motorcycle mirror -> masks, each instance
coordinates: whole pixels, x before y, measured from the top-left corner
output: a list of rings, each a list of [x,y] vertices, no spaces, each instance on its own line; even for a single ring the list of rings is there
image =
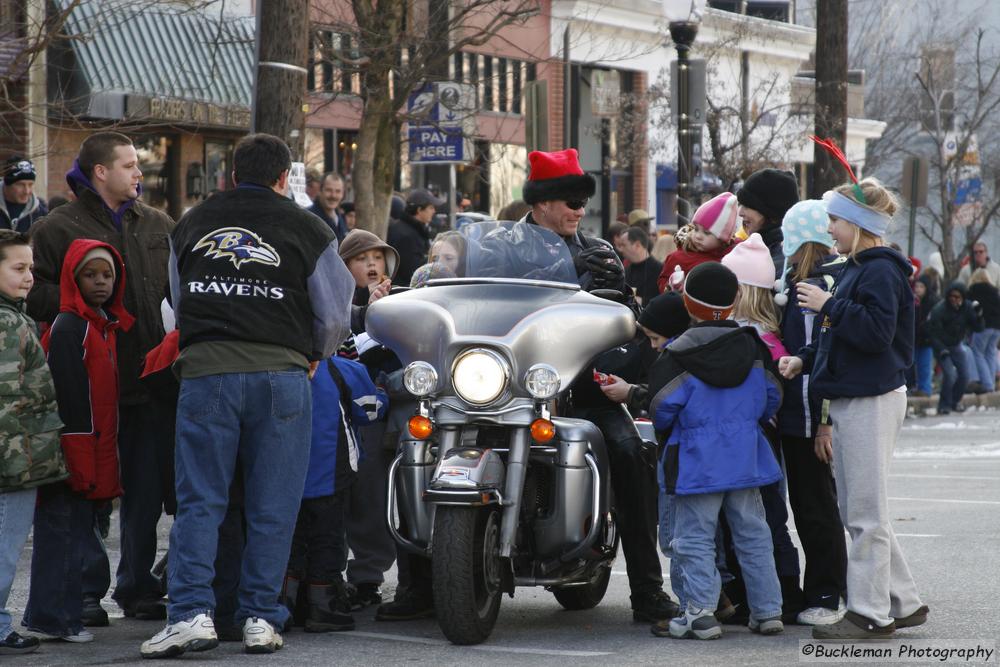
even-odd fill
[[[612,289],[593,289],[589,293],[597,297],[612,301],[617,303],[624,304],[626,303],[627,297],[625,293]]]

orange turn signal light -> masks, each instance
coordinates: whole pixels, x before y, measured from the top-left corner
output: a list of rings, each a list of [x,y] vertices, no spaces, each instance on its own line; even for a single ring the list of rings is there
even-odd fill
[[[415,415],[408,420],[408,428],[409,432],[414,438],[422,440],[427,438],[433,433],[433,424],[429,418],[421,415]]]
[[[539,418],[532,422],[530,429],[533,440],[539,443],[549,443],[555,436],[556,431],[555,426],[552,422],[546,419]]]

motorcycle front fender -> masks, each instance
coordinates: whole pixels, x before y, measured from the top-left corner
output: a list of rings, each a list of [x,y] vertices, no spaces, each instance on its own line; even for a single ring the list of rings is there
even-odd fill
[[[426,503],[439,504],[479,506],[493,504],[503,504],[501,490],[505,480],[505,467],[501,456],[491,449],[481,449],[470,447],[452,448],[439,460],[423,498]]]

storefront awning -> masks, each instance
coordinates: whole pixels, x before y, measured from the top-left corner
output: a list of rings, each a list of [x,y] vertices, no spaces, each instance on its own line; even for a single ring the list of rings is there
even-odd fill
[[[164,2],[122,2],[118,0],[86,0],[71,10],[65,26],[67,35],[49,50],[49,89],[52,102],[62,102],[70,113],[84,118],[161,122],[183,125],[248,128],[254,64],[254,17],[222,17]],[[67,10],[72,0],[58,0],[58,4]]]

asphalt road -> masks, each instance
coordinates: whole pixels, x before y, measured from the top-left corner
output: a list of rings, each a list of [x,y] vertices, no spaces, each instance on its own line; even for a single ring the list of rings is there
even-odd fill
[[[718,641],[704,642],[655,638],[646,625],[632,623],[623,560],[619,555],[609,592],[599,608],[582,612],[565,612],[543,589],[519,589],[514,599],[504,598],[496,630],[488,642],[478,647],[454,647],[445,640],[433,620],[399,623],[374,623],[372,609],[358,613],[355,632],[314,635],[297,632],[286,634],[286,648],[272,656],[244,656],[240,644],[223,644],[213,651],[187,655],[178,660],[188,664],[255,663],[282,665],[370,665],[451,664],[506,665],[516,662],[528,664],[632,665],[651,664],[706,665],[779,665],[800,663],[800,641],[810,638],[808,627],[791,626],[775,638],[752,635],[744,628],[725,626],[725,635]],[[926,604],[932,608],[928,624],[897,633],[897,638],[942,643],[951,641],[1000,643],[996,609],[1000,597],[1000,414],[995,411],[907,420],[888,486],[895,529]],[[139,658],[139,644],[160,629],[160,623],[124,619],[109,598],[104,605],[112,614],[112,627],[94,629],[97,641],[83,645],[46,641],[37,653],[3,660],[12,665],[70,665],[149,664]],[[17,627],[26,601],[31,542],[22,555],[10,603]],[[117,564],[117,527],[107,544]],[[391,594],[395,584],[395,571],[388,572],[384,593]],[[165,519],[160,528],[164,546],[169,525]]]

